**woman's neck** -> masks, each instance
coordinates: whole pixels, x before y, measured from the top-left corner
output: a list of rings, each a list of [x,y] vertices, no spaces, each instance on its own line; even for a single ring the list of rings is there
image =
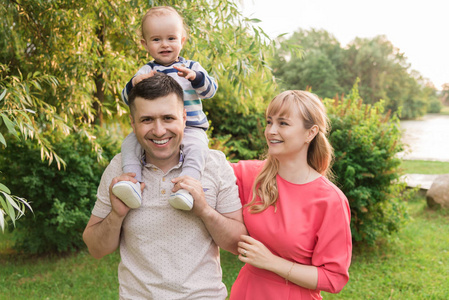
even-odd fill
[[[294,160],[290,159],[283,161],[279,161],[279,171],[278,173],[281,177],[289,182],[296,184],[302,184],[310,182],[321,176],[318,172],[316,172],[313,168],[309,166],[306,159],[298,159]]]

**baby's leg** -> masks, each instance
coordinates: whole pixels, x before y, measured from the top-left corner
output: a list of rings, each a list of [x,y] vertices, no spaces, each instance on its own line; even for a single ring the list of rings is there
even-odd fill
[[[200,180],[205,167],[205,163],[207,158],[209,149],[208,146],[208,139],[204,130],[199,128],[186,127],[184,133],[184,137],[182,142],[183,146],[183,156],[184,160],[180,176],[189,176],[195,179]],[[191,210],[193,206],[193,198],[185,189],[181,189],[170,196],[169,203],[175,208],[183,210]]]
[[[206,133],[203,129],[191,127],[186,127],[184,131],[184,137],[182,141],[183,148],[184,163],[183,161],[182,171],[180,176],[187,175],[192,177],[198,180],[200,180],[205,167],[205,163],[208,156],[209,147],[208,146],[208,139]]]
[[[142,182],[142,166],[141,161],[142,149],[134,133],[132,132],[123,140],[121,147],[122,165],[123,173],[131,173],[131,172],[136,174],[135,178],[140,182]]]
[[[141,151],[141,147],[134,133],[130,133],[122,143],[121,149],[123,173],[136,173],[135,178],[139,181],[135,183],[128,181],[121,181],[115,184],[112,189],[113,194],[116,196],[130,208],[138,208],[141,204],[141,193],[140,182],[142,182],[142,166],[140,161]]]

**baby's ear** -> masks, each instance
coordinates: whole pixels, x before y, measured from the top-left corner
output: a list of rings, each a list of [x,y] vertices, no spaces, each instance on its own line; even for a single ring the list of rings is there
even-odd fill
[[[181,38],[181,43],[183,47],[186,40],[186,36],[184,36]]]
[[[145,48],[148,53],[149,51],[147,47],[147,44],[145,39],[141,39],[140,41],[141,45]]]

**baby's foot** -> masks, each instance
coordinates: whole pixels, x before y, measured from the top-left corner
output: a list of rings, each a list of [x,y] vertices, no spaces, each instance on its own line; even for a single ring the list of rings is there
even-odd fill
[[[177,192],[170,195],[169,202],[171,206],[177,209],[184,210],[191,210],[193,206],[193,198],[190,193],[187,190],[181,189],[177,191]]]
[[[134,183],[130,181],[120,181],[115,184],[112,188],[112,193],[116,196],[124,203],[130,208],[134,209],[140,207],[142,200],[140,182]]]

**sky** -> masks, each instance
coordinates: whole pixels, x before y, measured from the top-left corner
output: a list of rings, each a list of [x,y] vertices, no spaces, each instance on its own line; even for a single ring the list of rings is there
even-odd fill
[[[343,48],[356,37],[365,38],[372,38],[378,35],[385,35],[389,41],[405,55],[413,70],[417,70],[421,75],[433,82],[436,88],[441,90],[444,83],[449,83],[449,0],[428,0],[424,1],[412,0],[287,0],[241,0],[242,14],[246,17],[259,19],[263,22],[257,24],[272,38],[284,33],[291,34],[299,28],[307,30],[312,28],[325,30],[332,34],[340,43]]]

